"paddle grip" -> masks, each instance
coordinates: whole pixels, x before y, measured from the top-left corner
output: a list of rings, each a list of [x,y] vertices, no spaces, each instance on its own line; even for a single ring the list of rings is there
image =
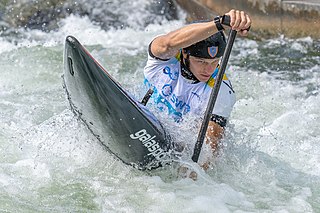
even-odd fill
[[[231,20],[230,16],[226,15],[221,16],[222,20],[221,19],[221,24],[231,27],[230,24]],[[245,30],[249,31],[251,27],[250,25],[248,29]]]
[[[222,18],[221,22],[222,24],[230,27],[230,20],[231,22],[230,16],[227,15],[223,15]]]

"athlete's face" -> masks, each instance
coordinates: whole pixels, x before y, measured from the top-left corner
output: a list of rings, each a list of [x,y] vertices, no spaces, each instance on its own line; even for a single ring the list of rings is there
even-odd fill
[[[214,71],[218,65],[220,58],[208,59],[204,58],[200,58],[192,56],[189,57],[190,63],[190,70],[195,76],[199,81],[203,82],[207,82]]]

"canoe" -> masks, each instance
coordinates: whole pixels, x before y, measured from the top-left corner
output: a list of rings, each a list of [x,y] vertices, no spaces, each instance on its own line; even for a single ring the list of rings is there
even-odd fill
[[[71,109],[82,121],[92,133],[109,151],[126,164],[131,165],[141,170],[157,168],[170,160],[170,155],[169,153],[172,148],[172,144],[169,136],[159,121],[148,109],[125,90],[90,54],[79,42],[74,36],[68,36],[65,41],[64,60],[64,86]]]

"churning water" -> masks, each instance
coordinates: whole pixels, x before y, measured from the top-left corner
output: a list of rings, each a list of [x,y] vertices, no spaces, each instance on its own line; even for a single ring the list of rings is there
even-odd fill
[[[293,40],[282,37],[260,41],[238,38],[235,43],[228,70],[228,74],[237,94],[237,100],[220,154],[215,160],[213,168],[206,173],[200,170],[196,165],[191,165],[200,173],[197,181],[178,178],[174,167],[168,166],[151,173],[142,172],[123,164],[106,151],[80,121],[71,113],[62,84],[64,39],[68,35],[73,35],[91,51],[92,55],[127,89],[140,99],[144,91],[142,85],[147,46],[154,36],[178,28],[184,24],[184,19],[169,21],[163,18],[156,22],[150,22],[144,27],[140,23],[149,11],[141,10],[141,5],[146,5],[148,0],[139,0],[139,4],[131,6],[126,12],[127,5],[119,4],[120,10],[128,16],[135,11],[134,20],[127,20],[127,26],[105,29],[87,17],[69,16],[59,22],[59,29],[48,33],[37,30],[18,30],[19,36],[12,35],[0,37],[0,189],[0,212],[320,212],[320,99],[319,95],[320,73],[320,42],[309,38],[305,38]],[[190,134],[186,123],[180,134]],[[191,137],[196,139],[196,129]]]

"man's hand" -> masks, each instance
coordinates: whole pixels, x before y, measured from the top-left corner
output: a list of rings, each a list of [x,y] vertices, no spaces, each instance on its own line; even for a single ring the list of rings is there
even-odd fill
[[[224,14],[230,16],[230,25],[232,30],[236,30],[241,36],[247,36],[248,34],[249,29],[251,26],[251,20],[248,14],[247,14],[243,11],[236,10],[233,9],[228,12],[229,13]]]

